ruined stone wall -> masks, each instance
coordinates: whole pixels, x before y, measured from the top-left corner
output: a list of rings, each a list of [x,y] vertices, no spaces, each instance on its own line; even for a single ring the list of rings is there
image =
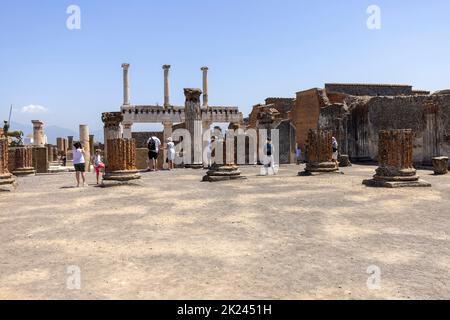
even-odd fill
[[[296,138],[298,146],[303,150],[305,150],[308,133],[310,129],[317,129],[321,108],[326,105],[324,98],[323,91],[319,89],[312,89],[307,91],[298,92],[295,104],[291,111],[290,116],[293,123],[296,129]]]
[[[359,96],[389,96],[408,95],[412,95],[412,86],[402,85],[394,85],[372,84],[325,84],[325,88],[327,92],[343,93],[348,95]]]
[[[281,122],[281,124],[277,128],[279,131],[279,164],[287,164],[296,163],[296,131],[290,120],[286,120]]]
[[[433,157],[441,155],[448,155],[450,150],[450,123],[449,119],[450,111],[450,95],[439,95],[435,96],[410,96],[388,97],[375,97],[365,100],[356,100],[348,99],[350,115],[348,119],[348,128],[349,154],[356,158],[366,156],[374,160],[378,159],[378,138],[380,130],[405,129],[412,129],[414,134],[413,145],[413,159],[415,163],[430,164]]]
[[[136,147],[139,148],[148,148],[147,143],[150,138],[150,137],[155,136],[161,140],[161,143],[164,143],[163,138],[163,132],[133,132],[132,134],[132,138],[136,140]]]
[[[265,100],[265,104],[267,105],[271,104],[278,112],[280,112],[282,120],[283,119],[287,119],[290,111],[295,105],[295,100],[297,99],[291,98],[268,98]]]
[[[319,129],[330,131],[337,140],[338,141],[339,149],[340,154],[348,155],[348,134],[347,136],[348,128],[347,129],[349,113],[346,104],[332,104],[322,108],[319,119]]]

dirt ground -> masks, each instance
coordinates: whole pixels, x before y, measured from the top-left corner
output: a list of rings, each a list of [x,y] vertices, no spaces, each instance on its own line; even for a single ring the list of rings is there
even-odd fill
[[[248,180],[212,184],[200,182],[204,171],[182,169],[171,172],[146,173],[140,182],[127,186],[72,188],[74,181],[73,174],[44,175],[19,179],[20,186],[14,193],[0,192],[0,299],[450,299],[450,176],[434,176],[428,171],[420,171],[421,176],[434,186],[426,189],[373,189],[362,186],[362,180],[374,174],[375,166],[355,166],[343,170],[346,174],[314,177],[297,177],[298,166],[284,166],[276,177],[260,177],[258,167],[241,168]],[[379,267],[381,281],[379,290],[367,287],[369,266]],[[81,286],[78,291],[67,285],[72,277],[69,266],[77,266],[80,271]],[[89,182],[94,183],[94,175],[89,174]]]

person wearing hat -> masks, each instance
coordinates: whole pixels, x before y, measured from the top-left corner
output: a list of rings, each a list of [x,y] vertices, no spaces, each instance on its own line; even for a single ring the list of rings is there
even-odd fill
[[[174,163],[176,154],[175,145],[172,138],[170,136],[167,140],[166,151],[167,149],[167,158],[168,168],[169,170],[173,170],[174,168]]]

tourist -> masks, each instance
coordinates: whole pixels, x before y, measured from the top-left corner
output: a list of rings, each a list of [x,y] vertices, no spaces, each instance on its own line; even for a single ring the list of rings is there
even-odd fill
[[[80,187],[80,176],[81,176],[83,183],[83,187],[85,187],[86,179],[86,172],[85,174],[86,169],[85,152],[80,142],[76,142],[73,147],[73,162],[75,169],[76,173],[77,187]]]
[[[105,165],[102,158],[100,149],[98,149],[95,151],[95,155],[91,158],[93,158],[92,162],[94,163],[95,172],[96,172],[97,185],[101,184],[100,183],[100,174],[101,170],[105,169]]]
[[[212,161],[213,155],[214,146],[216,139],[215,135],[214,137],[213,135],[208,143],[207,150],[207,163],[208,169],[211,169],[212,165]]]
[[[172,138],[170,136],[167,140],[167,144],[166,148],[167,152],[167,159],[168,167],[169,171],[174,169],[174,163],[176,154],[175,145]]]
[[[297,147],[296,150],[296,156],[297,164],[300,164],[302,160],[301,158],[302,156],[302,151],[300,147]]]
[[[338,147],[338,143],[335,137],[332,137],[332,150],[333,148],[332,162],[334,162],[337,166],[338,162],[338,154],[339,156]]]
[[[263,168],[264,172],[262,175],[276,175],[275,162],[274,154],[275,150],[271,138],[268,138],[265,146],[264,147],[264,164]]]
[[[159,152],[159,149],[161,145],[161,143],[160,139],[155,136],[152,136],[147,142],[149,153],[148,152],[149,162],[149,166],[148,171],[158,171],[158,165],[157,161]]]

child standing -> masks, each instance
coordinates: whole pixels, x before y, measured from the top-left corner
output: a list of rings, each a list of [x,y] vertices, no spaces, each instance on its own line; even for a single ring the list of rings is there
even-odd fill
[[[93,161],[96,174],[97,184],[97,185],[100,184],[100,174],[101,170],[105,169],[105,165],[102,158],[101,154],[101,150],[97,149],[94,156],[93,157]]]

